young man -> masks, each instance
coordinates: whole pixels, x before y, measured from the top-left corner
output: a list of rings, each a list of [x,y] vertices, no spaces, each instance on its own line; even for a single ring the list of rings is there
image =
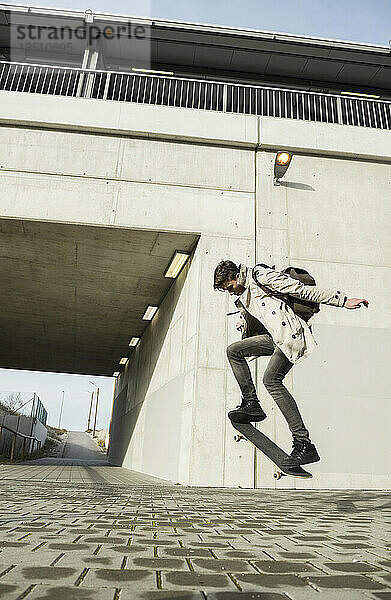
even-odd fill
[[[227,349],[227,356],[242,394],[242,404],[227,414],[233,420],[247,423],[264,420],[267,416],[261,408],[247,362],[246,357],[271,356],[263,377],[264,385],[277,404],[287,422],[293,437],[293,449],[285,464],[289,466],[304,465],[321,460],[305,426],[294,398],[284,386],[282,381],[294,364],[304,359],[315,348],[316,343],[309,325],[295,313],[289,305],[272,293],[282,293],[309,301],[350,309],[358,309],[362,304],[368,308],[368,300],[349,297],[342,292],[305,284],[266,265],[256,265],[253,269],[242,264],[238,266],[230,260],[223,260],[217,266],[214,273],[214,288],[238,297],[234,303],[242,314],[242,322],[236,325],[243,330],[242,340],[230,344]],[[246,336],[246,326],[252,325],[253,332]],[[267,286],[266,290],[260,286]]]

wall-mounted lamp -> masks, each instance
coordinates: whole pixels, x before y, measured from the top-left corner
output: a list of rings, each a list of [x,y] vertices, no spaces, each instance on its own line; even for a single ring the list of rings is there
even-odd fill
[[[158,309],[158,306],[154,305],[149,305],[146,309],[142,318],[145,320],[151,320]]]
[[[279,151],[276,156],[274,166],[274,185],[280,185],[280,180],[285,174],[291,163],[293,155],[285,151]]]
[[[165,277],[170,278],[176,278],[179,274],[184,265],[189,258],[190,254],[189,252],[180,251],[176,250],[164,274]]]

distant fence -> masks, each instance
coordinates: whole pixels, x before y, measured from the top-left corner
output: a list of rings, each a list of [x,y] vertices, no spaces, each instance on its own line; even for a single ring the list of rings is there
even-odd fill
[[[47,412],[42,402],[36,393],[26,392],[4,391],[0,391],[0,414],[5,412],[10,415],[23,415],[30,416],[40,421],[45,426],[47,422]]]
[[[45,443],[47,435],[47,428],[37,418],[24,415],[12,415],[5,413],[0,413],[0,455],[6,457],[22,457],[32,453],[39,448]]]
[[[41,447],[45,442],[47,435],[46,423],[47,419],[47,412],[37,394],[28,392],[0,391],[0,455],[13,459],[15,457],[24,457],[32,453]]]
[[[385,129],[391,129],[391,102],[382,100],[373,100],[297,90],[237,84],[213,81],[123,72],[100,71],[56,66],[0,61],[0,90],[85,98],[92,98],[108,101],[128,102],[232,113],[275,117]]]
[[[32,406],[30,416],[37,419],[44,425],[46,425],[47,421],[47,412],[39,397],[34,392],[34,395],[32,401]]]

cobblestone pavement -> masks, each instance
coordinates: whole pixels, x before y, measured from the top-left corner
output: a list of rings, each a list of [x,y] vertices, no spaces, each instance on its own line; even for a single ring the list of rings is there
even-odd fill
[[[391,599],[391,559],[387,553],[391,519],[391,500],[388,493],[371,491],[315,491],[194,488],[172,484],[120,468],[82,463],[75,465],[38,461],[33,465],[0,466],[0,598],[16,600],[172,600],[340,600]]]

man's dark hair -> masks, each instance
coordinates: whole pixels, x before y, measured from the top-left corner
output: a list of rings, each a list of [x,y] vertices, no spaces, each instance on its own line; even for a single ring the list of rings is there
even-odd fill
[[[235,279],[239,271],[238,266],[233,262],[229,260],[222,260],[215,269],[214,274],[214,289],[222,290],[222,287],[225,282]]]

